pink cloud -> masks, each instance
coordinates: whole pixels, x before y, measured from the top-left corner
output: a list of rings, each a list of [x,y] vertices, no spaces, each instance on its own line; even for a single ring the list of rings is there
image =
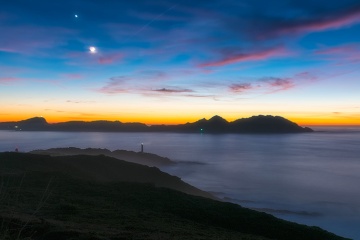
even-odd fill
[[[229,86],[229,91],[235,93],[245,93],[250,91],[256,93],[266,94],[275,93],[281,91],[285,91],[296,87],[300,81],[302,83],[308,82],[307,81],[310,77],[308,73],[301,73],[296,75],[292,78],[278,78],[272,77],[262,78],[255,81],[251,83],[234,83]]]
[[[287,78],[269,78],[262,81],[266,82],[270,87],[277,89],[275,90],[287,90],[292,88],[295,87],[295,84],[293,79]]]
[[[237,63],[251,61],[259,61],[281,56],[288,54],[286,50],[283,48],[272,48],[274,49],[270,49],[249,53],[245,53],[231,54],[220,60],[201,64],[200,66],[203,67],[214,67],[223,66],[225,65]]]
[[[332,47],[321,49],[314,52],[316,54],[328,60],[337,61],[339,65],[352,63],[360,61],[360,46],[353,44],[347,44],[347,45]]]
[[[122,59],[123,58],[123,54],[119,53],[112,53],[114,54],[109,54],[102,56],[101,55],[98,59],[98,63],[101,64],[112,64]]]
[[[30,73],[28,72],[33,71],[33,69],[24,67],[10,66],[0,66],[0,73],[6,73],[8,75],[14,75],[12,76],[24,73]]]
[[[250,90],[254,88],[250,83],[234,83],[236,84],[231,84],[229,87],[231,92],[239,93],[244,92]]]
[[[90,53],[86,50],[83,51],[77,51],[67,52],[64,56],[67,60],[67,65],[77,66],[82,65],[80,66],[97,65],[97,64],[104,65],[110,65],[118,62],[122,60],[125,54],[117,52],[112,52],[114,53],[108,52],[104,53],[100,52],[93,54]]]
[[[336,16],[331,16],[327,18],[314,21],[305,21],[301,23],[293,25],[288,26],[280,29],[279,32],[283,34],[295,32],[314,32],[323,31],[331,29],[336,29],[360,23],[360,10],[356,9],[354,11]]]
[[[17,82],[21,80],[20,78],[10,77],[0,77],[0,84],[9,84],[15,82]]]
[[[69,73],[71,74],[64,74],[62,75],[66,78],[75,79],[81,79],[85,77],[81,74],[73,73]]]
[[[354,51],[358,52],[359,50],[359,48],[355,46],[357,45],[352,44],[346,45],[341,46],[324,48],[319,50],[317,50],[316,49],[315,54],[324,55],[335,55],[342,54],[353,53]]]

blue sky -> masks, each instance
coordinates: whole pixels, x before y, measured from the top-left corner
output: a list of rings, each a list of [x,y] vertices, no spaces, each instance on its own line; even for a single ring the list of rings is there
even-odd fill
[[[99,119],[156,123],[180,123],[218,114],[229,120],[261,114],[281,115],[302,124],[360,124],[360,80],[360,2],[355,0],[335,1],[309,0],[295,1],[249,1],[222,0],[204,1],[123,1],[67,0],[59,2],[39,0],[2,1],[0,12],[0,106],[2,110],[0,117],[3,121],[18,120],[35,116],[43,116],[52,122],[71,120],[92,120]],[[97,51],[91,52],[90,47],[95,47]]]

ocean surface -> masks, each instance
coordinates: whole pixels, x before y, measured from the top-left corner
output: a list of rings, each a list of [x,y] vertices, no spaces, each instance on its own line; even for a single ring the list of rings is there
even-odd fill
[[[206,134],[148,133],[108,133],[40,132],[0,131],[0,151],[12,151],[16,148],[24,152],[37,149],[44,149],[56,147],[107,148],[111,150],[120,149],[140,151],[140,144],[144,143],[144,151],[168,157],[179,163],[170,167],[163,167],[162,170],[180,177],[185,181],[201,189],[211,192],[220,197],[243,206],[267,212],[281,218],[309,225],[315,225],[345,237],[360,240],[360,128],[331,128],[319,127],[315,133],[265,135],[259,134],[252,135],[246,134],[220,134],[216,135]]]

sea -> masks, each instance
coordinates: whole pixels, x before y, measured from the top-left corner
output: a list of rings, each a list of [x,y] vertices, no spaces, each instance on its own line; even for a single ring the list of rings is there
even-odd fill
[[[186,182],[201,189],[212,193],[225,201],[236,203],[246,207],[269,213],[280,218],[312,226],[317,226],[339,235],[353,239],[360,240],[360,127],[312,127],[316,131],[312,133],[284,134],[215,134],[147,133],[114,133],[92,132],[38,132],[0,131],[0,151],[14,151],[16,147],[23,152],[39,149],[45,149],[58,147],[105,148],[112,150],[120,149],[139,151],[143,143],[144,151],[167,157],[178,163],[170,166],[161,167],[161,170],[177,176]]]

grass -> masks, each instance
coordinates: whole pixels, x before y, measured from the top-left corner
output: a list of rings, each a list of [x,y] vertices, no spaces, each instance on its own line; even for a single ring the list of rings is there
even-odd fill
[[[225,203],[202,197],[194,196],[167,188],[157,187],[153,184],[149,183],[118,181],[97,181],[93,179],[85,179],[70,175],[65,171],[33,170],[24,172],[23,166],[17,166],[1,161],[5,155],[0,154],[1,194],[0,203],[2,227],[0,233],[0,239],[94,239],[109,239],[113,240],[128,239],[243,239],[263,240],[267,239],[318,240],[344,239],[319,228],[306,226],[278,219],[269,214],[258,212],[230,203]],[[17,155],[27,162],[26,155]]]

